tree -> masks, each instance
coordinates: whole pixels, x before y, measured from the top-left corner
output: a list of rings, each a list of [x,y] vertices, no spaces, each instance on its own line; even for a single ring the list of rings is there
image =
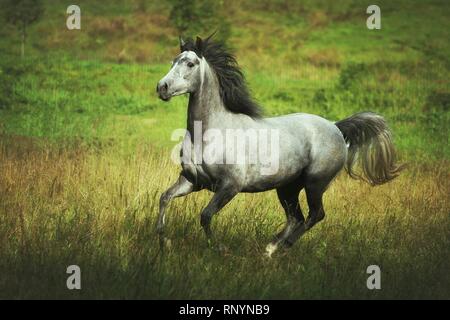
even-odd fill
[[[178,31],[180,35],[194,37],[198,35],[204,37],[217,30],[217,37],[221,40],[226,42],[230,35],[231,31],[231,26],[225,15],[224,5],[224,1],[204,0],[170,0],[171,4],[170,19]]]
[[[190,31],[195,27],[197,27],[199,19],[198,11],[196,9],[196,0],[172,0],[172,6],[170,14],[170,18],[179,32],[183,34]]]
[[[39,20],[43,13],[43,6],[41,0],[2,0],[1,3],[3,9],[6,22],[10,23],[18,28],[21,35],[21,56],[23,59],[25,52],[25,44],[27,36],[27,30],[28,26]]]

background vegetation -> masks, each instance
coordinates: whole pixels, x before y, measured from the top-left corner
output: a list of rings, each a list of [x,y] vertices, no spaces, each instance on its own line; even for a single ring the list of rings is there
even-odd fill
[[[175,1],[77,1],[82,13],[81,30],[66,30],[66,1],[44,1],[41,18],[28,27],[25,56],[21,59],[21,31],[2,17],[0,36],[0,298],[450,298],[449,148],[449,27],[450,8],[445,1],[379,1],[382,17],[382,30],[368,30],[365,26],[369,1],[291,1]],[[167,72],[171,59],[177,54],[179,33],[206,36],[216,30],[236,54],[254,94],[269,115],[308,111],[336,121],[364,109],[384,114],[393,129],[400,156],[409,166],[400,178],[387,185],[374,188],[341,175],[325,195],[326,219],[300,240],[293,248],[269,261],[262,258],[263,248],[285,221],[274,192],[239,196],[213,221],[213,227],[229,250],[223,254],[208,249],[199,224],[199,212],[211,196],[207,191],[172,202],[167,220],[172,247],[164,256],[160,254],[154,229],[159,194],[173,182],[179,169],[170,160],[172,130],[185,127],[187,98],[181,96],[167,104],[158,100],[154,90],[157,81]],[[366,287],[366,267],[372,263],[382,267],[382,291],[369,291]],[[77,263],[82,269],[82,291],[66,290],[66,266]]]

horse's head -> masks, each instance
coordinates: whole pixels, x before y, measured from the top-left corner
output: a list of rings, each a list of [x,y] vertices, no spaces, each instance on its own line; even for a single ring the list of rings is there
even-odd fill
[[[180,37],[180,45],[181,53],[173,60],[171,70],[158,82],[156,90],[161,100],[169,101],[171,97],[188,93],[192,93],[196,91],[200,83],[202,58],[193,50],[201,45],[201,39],[197,37],[197,42],[195,46],[190,42],[186,43]]]

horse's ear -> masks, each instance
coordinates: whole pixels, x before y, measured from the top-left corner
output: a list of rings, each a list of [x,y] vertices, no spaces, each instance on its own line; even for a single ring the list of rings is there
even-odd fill
[[[196,48],[199,50],[201,50],[203,42],[203,40],[199,37],[197,35],[196,42]]]
[[[208,42],[211,38],[217,34],[218,30],[216,29],[212,34],[205,39],[206,42]]]
[[[180,35],[179,38],[180,51],[183,51],[183,47],[184,47],[186,43]]]

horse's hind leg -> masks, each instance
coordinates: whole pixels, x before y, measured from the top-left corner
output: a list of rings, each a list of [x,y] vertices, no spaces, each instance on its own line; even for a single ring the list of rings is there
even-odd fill
[[[314,186],[309,188],[306,188],[306,192],[307,200],[309,208],[309,214],[306,221],[305,225],[307,230],[313,227],[317,223],[321,221],[325,216],[325,212],[323,206],[322,197],[326,187],[323,188],[321,187],[318,188]]]
[[[286,241],[291,244],[295,243],[305,232],[313,227],[317,223],[322,220],[325,216],[325,212],[323,206],[322,198],[328,184],[328,180],[327,182],[320,182],[312,184],[308,184],[305,188],[309,210],[309,213],[305,223],[299,226],[291,233]]]
[[[303,186],[298,184],[292,185],[293,184],[277,189],[277,194],[281,204],[285,211],[287,220],[284,228],[266,248],[266,256],[270,257],[276,250],[280,246],[290,247],[292,244],[289,240],[290,235],[302,225],[304,224],[304,217],[301,210],[298,198],[300,192]]]

